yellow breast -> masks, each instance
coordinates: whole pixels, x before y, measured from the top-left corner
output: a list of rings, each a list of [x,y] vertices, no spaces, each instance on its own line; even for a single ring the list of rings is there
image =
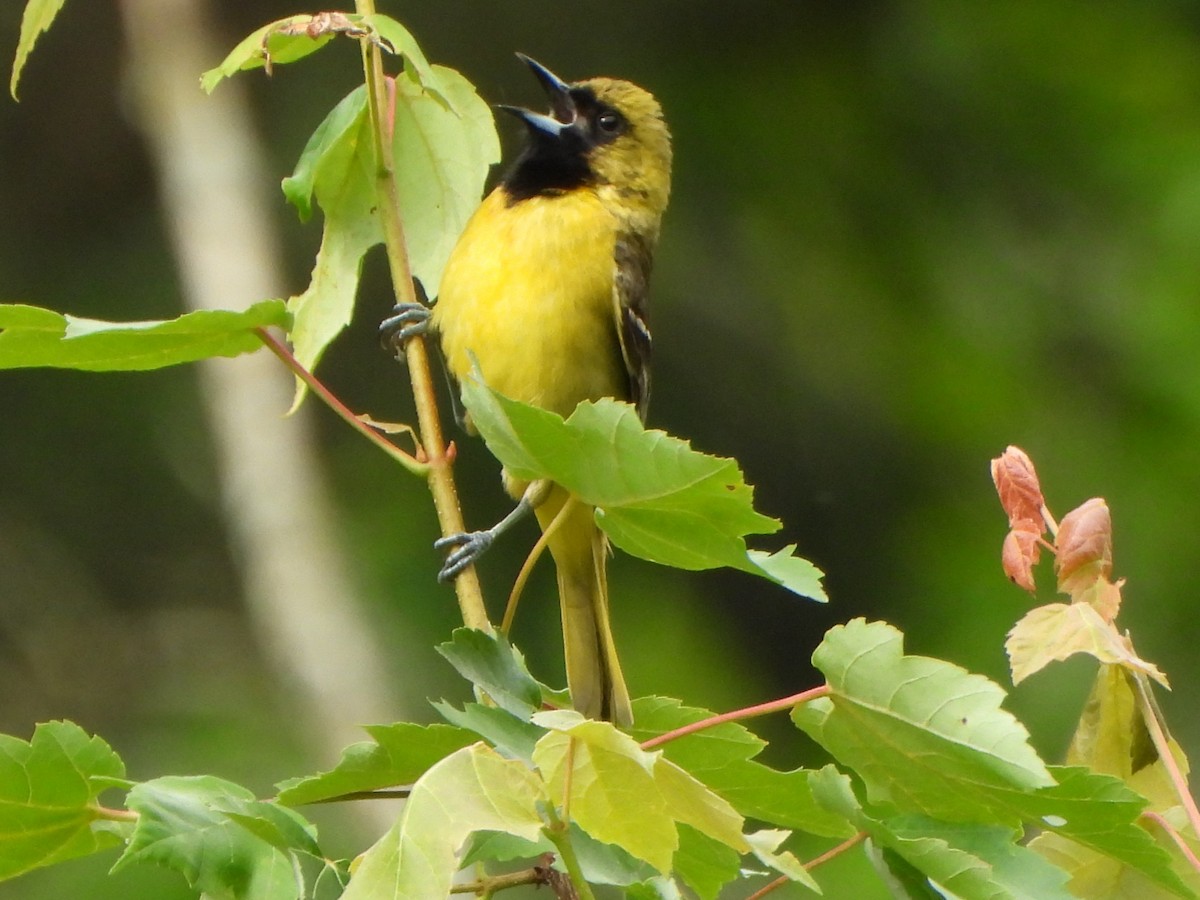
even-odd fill
[[[591,191],[577,190],[561,196],[532,197],[509,207],[503,189],[495,190],[483,203],[468,224],[447,265],[432,318],[451,372],[460,380],[469,374],[473,354],[488,385],[508,396],[567,416],[581,400],[610,396],[623,397],[629,392],[616,331],[613,296],[616,221]]]

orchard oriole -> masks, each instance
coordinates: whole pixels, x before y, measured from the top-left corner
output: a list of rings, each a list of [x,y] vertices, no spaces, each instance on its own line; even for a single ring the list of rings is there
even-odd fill
[[[522,56],[550,98],[550,116],[514,107],[500,107],[525,122],[529,141],[512,168],[470,219],[446,266],[430,324],[440,338],[449,372],[459,380],[469,376],[476,362],[486,384],[503,395],[568,416],[580,401],[613,397],[633,402],[643,419],[649,398],[651,337],[647,322],[647,290],[653,252],[669,194],[672,157],[670,136],[659,103],[644,89],[625,81],[599,77],[569,85],[532,59]],[[595,523],[593,508],[570,499],[569,492],[557,485],[521,482],[505,473],[505,490],[521,501],[516,512],[492,530],[448,537],[437,544],[454,548],[440,577],[448,579],[472,563],[515,516],[533,507],[543,531],[563,513],[548,542],[557,570],[568,681],[574,707],[586,715],[629,725],[633,714],[610,628],[606,572],[607,541]],[[426,311],[400,309],[383,327],[412,326]]]

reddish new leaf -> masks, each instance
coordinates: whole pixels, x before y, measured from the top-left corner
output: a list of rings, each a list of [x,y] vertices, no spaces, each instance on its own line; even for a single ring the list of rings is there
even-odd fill
[[[1006,576],[1018,586],[1033,594],[1036,589],[1033,573],[1033,567],[1039,561],[1041,549],[1040,545],[1041,529],[1039,522],[1031,520],[1021,520],[1014,523],[1012,529],[1005,538],[1002,551],[1002,565]]]
[[[1074,597],[1093,588],[1101,581],[1107,581],[1112,569],[1112,527],[1110,513],[1103,498],[1092,498],[1063,517],[1056,540],[1057,553],[1055,562],[1059,591]]]
[[[1008,516],[1010,524],[1015,528],[1018,522],[1026,521],[1038,523],[1042,521],[1042,511],[1044,501],[1037,475],[1031,460],[1025,452],[1018,447],[1010,445],[1001,456],[991,461],[991,474],[1002,506]],[[1038,527],[1039,535],[1042,529]]]

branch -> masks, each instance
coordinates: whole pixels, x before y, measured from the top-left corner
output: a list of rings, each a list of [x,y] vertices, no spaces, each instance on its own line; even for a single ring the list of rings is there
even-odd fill
[[[376,152],[378,209],[396,304],[417,303],[407,251],[395,177],[392,141],[394,86],[384,75],[380,47],[375,43],[363,41],[362,48],[369,112]],[[405,352],[417,413],[420,441],[428,466],[428,479],[443,536],[466,531],[442,431],[427,348],[423,337],[417,335],[407,343]],[[473,567],[469,567],[455,578],[455,588],[464,624],[475,629],[492,632],[479,581]],[[374,0],[356,0],[356,11],[364,16],[376,13]]]
[[[558,896],[563,896],[558,883],[564,877],[551,868],[552,855],[545,854],[546,864],[515,872],[481,878],[477,881],[455,885],[451,889],[450,893],[474,894],[486,897],[505,889],[531,884],[539,886],[550,885]],[[564,896],[576,896],[572,893]]]

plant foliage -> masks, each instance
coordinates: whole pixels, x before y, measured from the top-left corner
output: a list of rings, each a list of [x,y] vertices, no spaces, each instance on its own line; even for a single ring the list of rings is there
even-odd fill
[[[538,680],[523,656],[494,630],[460,629],[439,650],[475,692],[471,703],[434,703],[445,724],[374,724],[331,770],[283,781],[272,799],[210,775],[127,780],[123,761],[105,741],[68,722],[43,722],[28,740],[0,734],[0,879],[121,846],[113,870],[148,863],[176,870],[205,898],[287,900],[321,893],[357,900],[446,897],[459,868],[473,866],[480,895],[521,883],[546,884],[558,897],[591,897],[591,885],[616,886],[629,898],[717,897],[731,884],[767,877],[822,892],[819,862],[859,847],[900,898],[1200,897],[1196,807],[1186,787],[1187,761],[1153,705],[1151,682],[1167,682],[1115,625],[1123,582],[1112,580],[1111,520],[1105,502],[1094,498],[1054,523],[1029,457],[1012,447],[991,468],[1010,529],[1001,556],[1010,579],[1032,593],[1041,553],[1054,553],[1056,588],[1070,600],[1036,607],[1011,631],[1007,645],[1014,684],[1059,659],[1086,652],[1100,667],[1065,766],[1050,765],[1036,754],[999,685],[948,662],[904,653],[903,634],[889,624],[856,619],[830,629],[812,659],[825,682],[802,694],[721,716],[664,696],[638,699],[630,732],[579,715],[560,692]],[[270,327],[287,331],[298,367],[311,369],[352,314],[363,253],[388,238],[379,209],[396,201],[409,255],[392,270],[410,271],[434,294],[443,265],[498,153],[490,112],[461,74],[428,62],[404,27],[386,17],[362,11],[288,17],[254,31],[202,80],[207,91],[237,72],[295,62],[342,36],[362,41],[368,61],[394,53],[403,68],[382,87],[371,73],[319,124],[283,190],[304,219],[320,207],[325,228],[309,288],[286,303],[269,299],[242,311],[200,311],[162,322],[104,323],[26,305],[0,305],[0,368],[147,369],[257,350]],[[478,381],[463,386],[469,413],[494,454],[518,478],[550,478],[596,508],[597,521],[619,549],[686,570],[725,566],[768,578],[795,593],[824,602],[820,572],[787,547],[774,553],[747,549],[746,536],[774,533],[780,523],[756,511],[737,462],[700,453],[683,440],[643,428],[632,408],[614,401],[581,404],[568,419],[509,400]],[[328,858],[301,806],[378,796],[408,798],[393,825],[352,863]],[[829,756],[820,768],[775,768],[757,759],[766,745],[740,720],[783,709]],[[29,52],[62,4],[32,0],[27,6],[10,87],[14,94]],[[798,837],[828,845],[829,852],[806,864],[797,857]],[[120,805],[101,805],[103,793],[122,793]]]

